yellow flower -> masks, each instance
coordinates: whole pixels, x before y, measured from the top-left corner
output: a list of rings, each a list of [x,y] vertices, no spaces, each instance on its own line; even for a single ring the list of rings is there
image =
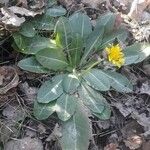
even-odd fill
[[[118,43],[117,45],[111,44],[110,46],[105,48],[106,52],[107,52],[108,60],[113,64],[119,67],[119,68],[123,65],[125,61],[123,51],[122,53],[122,49]]]

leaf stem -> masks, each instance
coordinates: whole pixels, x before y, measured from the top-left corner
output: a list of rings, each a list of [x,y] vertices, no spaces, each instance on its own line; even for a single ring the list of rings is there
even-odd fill
[[[89,67],[81,73],[81,77],[84,73],[85,74],[95,66],[99,64],[102,60],[100,59],[94,63]]]

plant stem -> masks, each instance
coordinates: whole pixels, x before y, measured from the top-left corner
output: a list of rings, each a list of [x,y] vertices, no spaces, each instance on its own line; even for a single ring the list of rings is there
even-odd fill
[[[99,64],[101,61],[101,59],[99,60],[94,63],[89,67],[80,74],[82,75],[86,73],[90,70],[95,66]]]

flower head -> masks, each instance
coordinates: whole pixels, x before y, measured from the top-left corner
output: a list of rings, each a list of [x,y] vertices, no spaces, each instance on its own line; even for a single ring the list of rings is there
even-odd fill
[[[122,53],[122,49],[119,44],[113,45],[115,44],[111,44],[110,46],[105,48],[106,52],[107,52],[107,56],[109,61],[110,62],[115,65],[119,67],[119,68],[123,65],[125,61],[123,51]]]

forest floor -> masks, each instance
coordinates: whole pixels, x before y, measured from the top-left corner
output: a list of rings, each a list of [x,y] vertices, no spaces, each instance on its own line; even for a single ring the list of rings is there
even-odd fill
[[[20,70],[17,66],[17,62],[22,58],[21,54],[13,50],[11,33],[17,31],[17,27],[12,26],[7,24],[8,20],[0,24],[0,99],[0,149],[11,150],[61,150],[57,137],[59,126],[59,122],[55,114],[45,121],[38,121],[33,117],[32,112],[34,99],[36,98],[37,91],[42,81],[47,80],[47,75],[40,75]],[[148,58],[142,62],[135,65],[126,66],[121,68],[120,72],[128,77],[132,82],[134,86],[134,92],[129,94],[122,94],[110,91],[106,95],[109,99],[112,110],[112,114],[110,119],[105,121],[100,120],[95,117],[91,118],[93,130],[93,140],[90,141],[89,150],[150,150],[150,58]],[[145,41],[150,42],[150,1],[148,0],[143,1],[119,0],[59,0],[58,4],[66,8],[68,12],[72,13],[76,11],[83,11],[91,18],[93,25],[97,17],[108,11],[118,13],[117,22],[118,23],[122,22],[127,28],[130,33],[128,39],[128,45],[136,41],[140,42]],[[0,0],[0,4],[1,10],[0,15],[1,19],[3,15],[2,8],[6,8],[14,6],[27,9],[34,8],[33,15],[44,13],[44,7],[47,5],[45,0],[18,0],[14,1],[4,0]],[[26,14],[26,17],[22,16],[22,19],[25,19],[32,16]],[[34,6],[30,7],[31,1],[35,1]],[[25,14],[23,9],[20,15]],[[16,17],[13,13],[11,17]],[[21,21],[23,20],[18,20],[18,25]]]

